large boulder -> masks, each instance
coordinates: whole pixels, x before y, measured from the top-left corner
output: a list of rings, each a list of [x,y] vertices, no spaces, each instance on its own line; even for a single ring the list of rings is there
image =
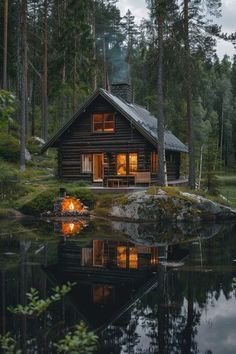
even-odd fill
[[[132,193],[128,195],[126,203],[120,203],[118,202],[112,206],[110,214],[113,217],[133,221],[145,221],[149,222],[174,221],[178,222],[183,221],[196,221],[228,219],[236,219],[236,210],[230,208],[211,201],[205,198],[189,193],[169,193],[159,188],[156,193],[151,193],[148,191],[140,191]]]

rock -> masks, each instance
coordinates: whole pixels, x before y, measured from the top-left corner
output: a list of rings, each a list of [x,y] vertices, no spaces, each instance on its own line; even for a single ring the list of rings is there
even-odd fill
[[[145,191],[140,191],[129,194],[127,200],[127,204],[116,204],[112,207],[110,215],[113,217],[125,220],[154,222],[171,221],[179,222],[184,221],[197,221],[227,219],[236,219],[236,211],[230,208],[211,201],[203,197],[188,193],[181,193],[174,195],[169,194],[163,190],[159,189],[157,194],[149,194]]]
[[[25,150],[25,157],[26,161],[31,161],[32,159],[30,152],[26,149]]]

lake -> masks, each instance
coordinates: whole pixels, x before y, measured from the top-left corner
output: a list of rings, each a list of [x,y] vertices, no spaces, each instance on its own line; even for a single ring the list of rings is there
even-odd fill
[[[0,222],[0,276],[1,286],[0,291],[1,333],[10,332],[25,353],[54,353],[53,342],[60,340],[71,327],[83,320],[91,330],[95,331],[99,338],[97,354],[138,353],[173,353],[236,354],[236,224],[181,224],[175,225],[139,224],[95,219],[90,221],[81,220],[56,222],[29,220],[18,222],[13,220]],[[75,284],[69,294],[62,300],[50,306],[47,312],[38,318],[16,315],[9,312],[8,306],[25,305],[27,301],[26,293],[33,287],[39,290],[40,296],[45,298],[52,293],[52,288],[65,284],[69,281]]]

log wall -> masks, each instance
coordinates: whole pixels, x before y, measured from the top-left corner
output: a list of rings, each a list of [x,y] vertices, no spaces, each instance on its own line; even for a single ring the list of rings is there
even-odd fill
[[[92,113],[114,112],[114,108],[105,100],[99,96],[89,107],[70,127],[68,131],[61,136],[58,148],[58,174],[61,179],[68,180],[77,180],[92,181],[92,173],[82,173],[82,167],[81,154],[98,153],[104,153],[104,179],[116,176],[116,153],[129,153],[134,152],[138,153],[138,171],[150,171],[150,158],[151,152],[154,148],[151,143],[144,138],[132,125],[129,121],[118,112],[115,112],[115,133],[98,132],[94,134],[92,126]],[[180,164],[176,162],[176,158],[179,153],[175,153],[174,156],[167,165],[168,177],[175,180],[178,173],[176,170]],[[124,176],[129,182],[133,182],[133,177]],[[154,180],[157,176],[153,175]]]

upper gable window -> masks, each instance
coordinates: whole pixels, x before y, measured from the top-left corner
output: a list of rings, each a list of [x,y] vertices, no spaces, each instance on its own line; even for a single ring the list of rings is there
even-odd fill
[[[93,114],[93,132],[114,132],[115,128],[115,118],[114,113],[100,113],[98,114]]]

